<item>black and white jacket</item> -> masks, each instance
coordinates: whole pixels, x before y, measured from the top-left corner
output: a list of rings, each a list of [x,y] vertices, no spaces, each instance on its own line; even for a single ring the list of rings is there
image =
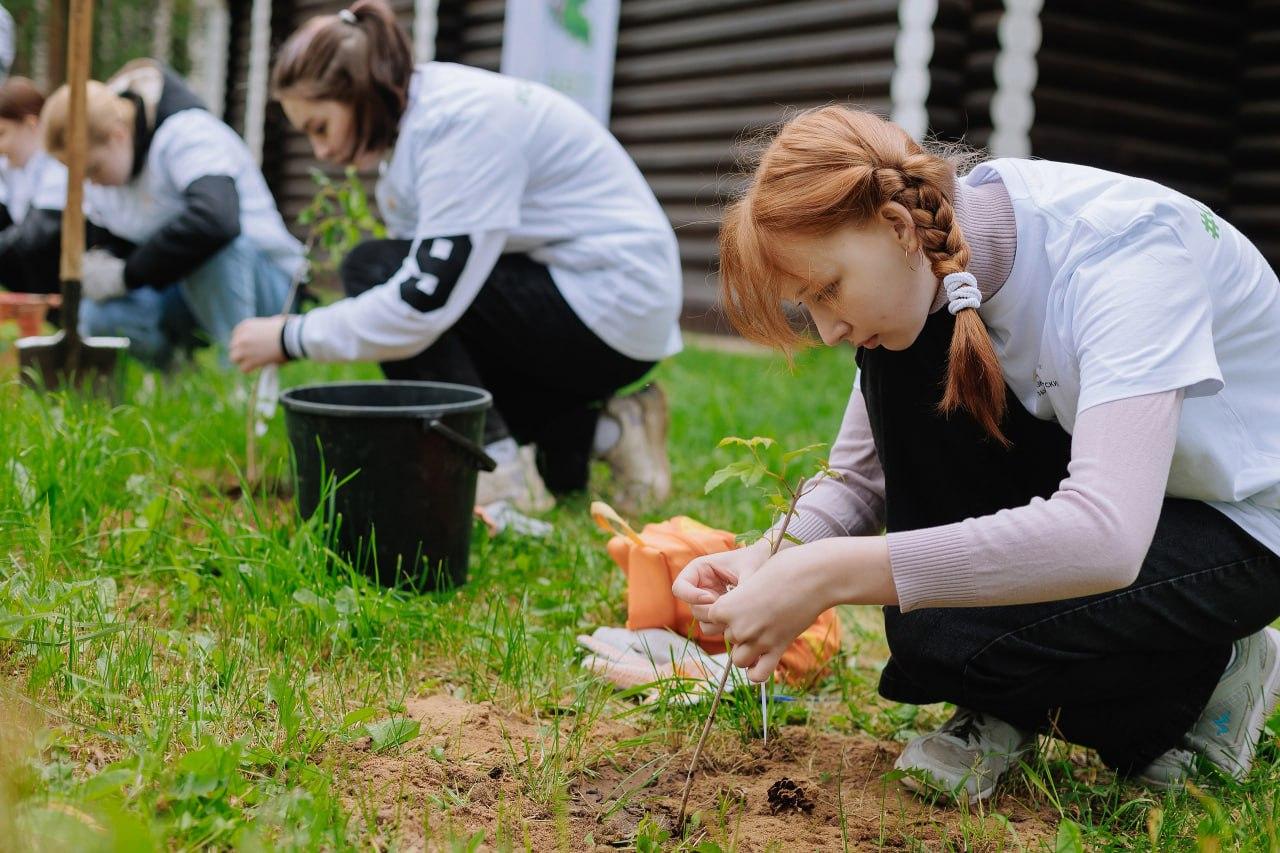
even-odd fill
[[[85,185],[86,210],[91,220],[117,237],[138,245],[127,257],[124,275],[127,287],[163,287],[183,279],[243,233],[287,273],[294,274],[303,262],[301,244],[288,232],[261,173],[245,143],[229,127],[206,110],[197,97],[177,75],[148,59],[128,63],[107,85],[136,106],[133,176],[125,186]]]
[[[30,292],[52,292],[58,288],[57,267],[60,246],[61,218],[66,196],[66,167],[43,151],[36,151],[24,166],[18,167],[0,157],[0,284],[11,290]]]

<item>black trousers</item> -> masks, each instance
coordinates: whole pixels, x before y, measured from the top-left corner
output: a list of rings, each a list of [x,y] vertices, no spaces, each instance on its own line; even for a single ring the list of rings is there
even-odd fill
[[[493,394],[494,406],[486,419],[486,444],[510,436],[520,443],[537,445],[539,469],[549,489],[557,493],[578,490],[587,486],[591,450],[601,407],[617,390],[647,375],[656,362],[633,360],[610,347],[581,321],[558,290],[545,266],[522,254],[502,255],[488,279],[461,319],[426,350],[406,360],[381,363],[382,370],[389,379],[444,381],[481,387]],[[374,240],[360,245],[346,257],[339,272],[347,295],[355,296],[386,280],[398,269],[405,255],[405,242]]]
[[[1202,711],[1224,669],[1234,641],[1264,628],[1280,615],[1280,559],[1215,509],[1199,501],[1166,499],[1152,544],[1134,585],[1113,592],[1038,604],[971,608],[927,608],[904,614],[896,607],[885,608],[886,632],[892,656],[881,675],[880,692],[889,700],[919,704],[947,701],[1095,749],[1105,763],[1121,772],[1135,772],[1178,743]],[[886,478],[888,529],[903,530],[952,522],[1026,504],[1035,496],[1048,497],[1065,475],[1070,443],[1057,425],[1033,419],[1010,394],[1006,433],[1015,444],[1008,450],[989,440],[967,416],[943,417],[936,412],[953,320],[946,311],[931,316],[917,344],[899,354],[878,350],[860,353],[862,384]]]

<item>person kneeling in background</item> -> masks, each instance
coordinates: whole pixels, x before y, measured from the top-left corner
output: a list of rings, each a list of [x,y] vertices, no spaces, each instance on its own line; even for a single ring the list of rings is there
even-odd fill
[[[42,149],[39,119],[45,98],[38,88],[27,78],[13,77],[0,84],[0,285],[9,291],[32,293],[52,293],[59,289],[58,269],[62,212],[66,197],[66,168]]]
[[[90,80],[87,93],[89,145],[86,167],[86,210],[91,220],[115,236],[137,245],[124,259],[100,249],[85,253],[82,280],[85,295],[80,322],[82,334],[128,336],[134,356],[157,367],[167,366],[178,343],[198,332],[225,348],[235,325],[246,318],[277,313],[283,308],[291,280],[304,262],[301,244],[287,231],[261,172],[244,142],[225,124],[208,112],[184,81],[155,61],[143,59],[129,63],[105,84]],[[51,96],[43,112],[46,147],[56,158],[66,161],[68,92],[65,85]]]

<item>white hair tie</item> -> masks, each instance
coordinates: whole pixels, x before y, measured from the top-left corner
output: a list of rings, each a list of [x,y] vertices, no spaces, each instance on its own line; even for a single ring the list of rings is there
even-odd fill
[[[348,8],[343,8],[337,14],[338,18],[342,21],[350,25],[356,25],[358,22],[356,15]]]
[[[967,271],[963,271],[946,275],[943,280],[943,285],[948,298],[948,309],[952,315],[969,308],[977,309],[981,305],[982,297],[975,277]]]

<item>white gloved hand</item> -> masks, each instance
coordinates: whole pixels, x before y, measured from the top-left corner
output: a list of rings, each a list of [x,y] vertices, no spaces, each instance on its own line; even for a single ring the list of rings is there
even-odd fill
[[[583,666],[623,689],[643,687],[673,680],[684,688],[673,692],[673,698],[686,703],[699,702],[713,693],[728,661],[728,654],[709,655],[695,643],[668,629],[650,629],[632,630],[602,626],[590,635],[579,635],[576,641],[590,652],[582,661]]]
[[[127,291],[124,279],[125,261],[102,249],[91,249],[83,255],[81,280],[82,290],[84,297],[99,302],[123,296]]]

